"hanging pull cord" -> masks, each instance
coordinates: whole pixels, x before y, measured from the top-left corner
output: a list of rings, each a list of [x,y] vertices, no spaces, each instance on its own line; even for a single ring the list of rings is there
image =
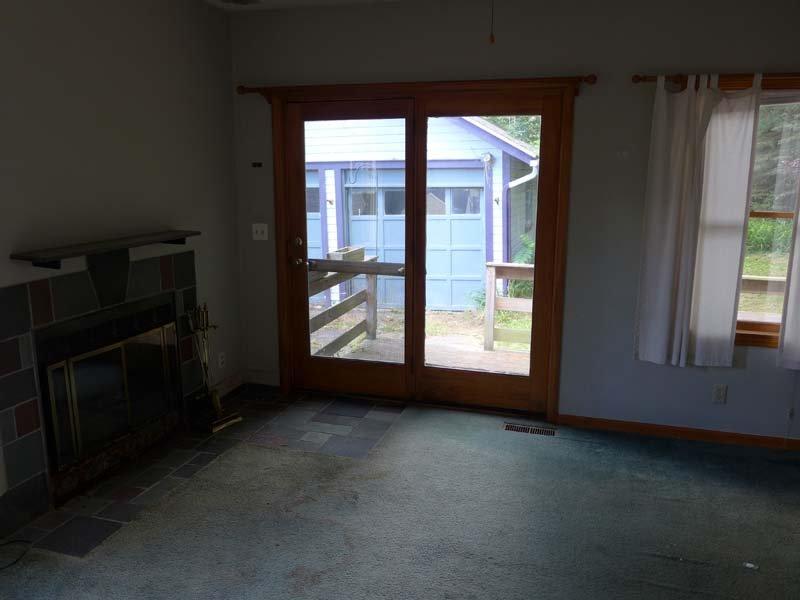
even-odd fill
[[[490,27],[489,44],[495,44],[494,23],[494,0],[490,0]]]

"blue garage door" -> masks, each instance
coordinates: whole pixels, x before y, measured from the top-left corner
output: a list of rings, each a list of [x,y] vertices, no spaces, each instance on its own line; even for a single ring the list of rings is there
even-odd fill
[[[482,169],[437,169],[428,172],[429,187],[428,191],[426,304],[428,308],[447,310],[453,309],[460,310],[474,306],[473,297],[475,292],[482,289],[485,269],[485,207]],[[360,174],[362,182],[351,181],[351,175],[345,171],[345,207],[348,245],[364,246],[367,255],[376,256],[380,262],[405,262],[405,210],[404,171],[399,170],[378,170]],[[401,278],[379,277],[379,303],[383,306],[403,306],[404,282]],[[357,288],[364,285],[357,279],[354,284]]]

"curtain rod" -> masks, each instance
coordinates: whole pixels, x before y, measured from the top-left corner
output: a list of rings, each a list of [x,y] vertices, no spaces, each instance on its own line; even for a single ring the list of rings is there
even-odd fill
[[[796,73],[764,73],[762,77],[762,89],[800,89],[800,72]],[[748,88],[752,82],[754,73],[719,74],[720,87],[730,89]],[[680,85],[686,85],[688,74],[670,74],[664,76],[666,81]],[[634,74],[630,80],[634,83],[653,83],[657,81],[657,76],[652,75]]]

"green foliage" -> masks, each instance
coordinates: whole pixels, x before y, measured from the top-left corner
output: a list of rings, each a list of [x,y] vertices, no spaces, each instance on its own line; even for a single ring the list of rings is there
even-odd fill
[[[529,264],[533,264],[535,253],[535,243],[528,234],[521,234],[520,239],[522,246],[513,257],[513,263]],[[508,296],[516,298],[532,298],[533,290],[533,282],[529,281],[511,280],[508,285]]]
[[[789,253],[792,241],[793,223],[787,219],[752,218],[748,224],[748,231],[746,244],[748,252],[762,252]]]
[[[538,150],[539,146],[541,129],[541,117],[529,115],[517,115],[513,116],[496,116],[482,117],[487,121],[499,127],[515,138],[532,146]]]
[[[800,103],[784,104],[765,105],[760,108],[752,186],[752,209],[759,210],[794,211],[795,199],[800,173]]]

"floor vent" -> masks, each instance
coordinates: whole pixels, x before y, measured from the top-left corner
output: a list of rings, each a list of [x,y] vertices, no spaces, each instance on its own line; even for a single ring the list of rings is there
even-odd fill
[[[507,431],[511,431],[539,435],[554,436],[556,431],[555,428],[538,426],[525,425],[510,423],[505,423],[504,429]]]

